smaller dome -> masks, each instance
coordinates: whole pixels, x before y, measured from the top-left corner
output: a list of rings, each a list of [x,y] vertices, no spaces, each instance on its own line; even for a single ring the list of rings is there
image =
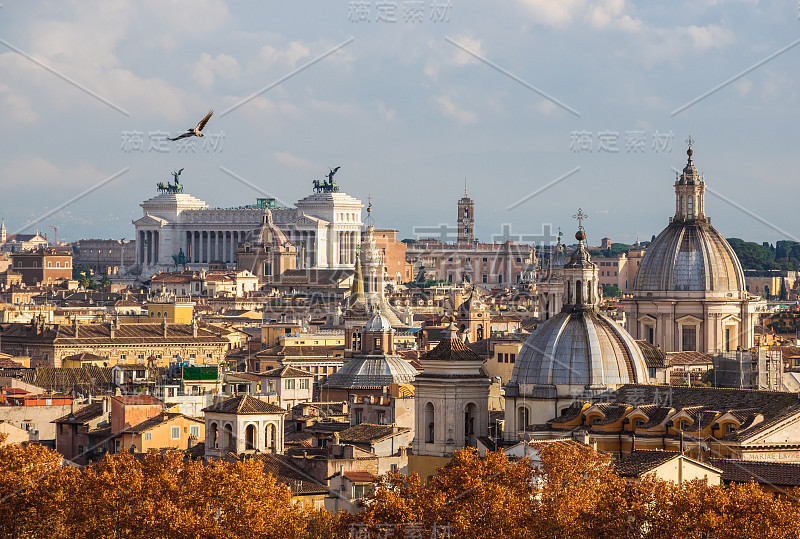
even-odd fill
[[[287,235],[274,224],[271,211],[267,208],[262,215],[262,224],[248,233],[245,241],[257,246],[262,246],[266,248],[279,248],[290,242]]]
[[[347,362],[337,372],[332,374],[322,383],[322,387],[351,388],[371,388],[387,386],[393,383],[401,384],[412,382],[418,373],[410,363],[401,357],[392,355],[371,356],[356,356]]]
[[[364,327],[362,331],[365,332],[386,332],[392,329],[391,323],[387,317],[381,314],[380,307],[377,306]]]

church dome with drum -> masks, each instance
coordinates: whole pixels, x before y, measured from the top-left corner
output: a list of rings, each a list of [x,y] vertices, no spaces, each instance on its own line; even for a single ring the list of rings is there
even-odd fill
[[[578,246],[558,273],[562,284],[562,310],[538,327],[525,342],[517,358],[510,381],[505,388],[505,432],[508,439],[516,439],[519,434],[558,415],[577,398],[591,399],[607,393],[623,385],[632,383],[649,384],[648,369],[640,349],[632,337],[617,323],[599,312],[600,293],[597,265],[593,262],[586,248],[584,228],[580,226],[577,234]],[[583,218],[580,210],[577,217]]]
[[[668,225],[648,247],[633,285],[633,296],[624,302],[627,318],[627,329],[635,337],[659,346],[666,352],[685,351],[699,351],[705,353],[724,352],[753,346],[756,315],[763,303],[747,294],[743,270],[737,256],[728,242],[712,225],[705,213],[705,180],[694,164],[690,137],[687,164],[675,180],[675,213]]]

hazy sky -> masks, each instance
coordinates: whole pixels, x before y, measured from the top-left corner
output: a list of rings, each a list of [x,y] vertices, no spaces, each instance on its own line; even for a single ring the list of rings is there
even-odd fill
[[[156,194],[155,182],[171,180],[171,170],[183,167],[184,190],[214,206],[239,206],[267,193],[290,205],[311,192],[311,182],[333,166],[342,166],[336,178],[344,191],[365,201],[371,194],[377,226],[399,228],[401,237],[412,237],[415,228],[454,222],[465,179],[476,206],[476,233],[488,241],[507,223],[512,234],[536,234],[546,222],[572,233],[578,206],[590,216],[585,224],[591,244],[605,236],[627,243],[660,232],[674,211],[673,170],[684,166],[687,135],[695,138],[695,163],[708,183],[706,210],[724,236],[769,242],[795,236],[800,59],[800,6],[797,2],[709,1],[646,2],[563,0],[419,0],[221,2],[216,0],[113,2],[39,2],[3,0],[0,10],[0,186],[0,212],[10,232],[60,226],[59,239],[133,237],[132,220],[141,216],[140,202]],[[159,140],[193,126],[212,106],[217,112],[206,128],[207,136],[192,149]]]

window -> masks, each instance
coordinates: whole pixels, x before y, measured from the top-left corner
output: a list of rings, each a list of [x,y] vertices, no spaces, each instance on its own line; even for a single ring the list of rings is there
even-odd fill
[[[303,378],[299,380],[299,389],[308,389],[309,385],[309,379],[305,378]]]
[[[268,392],[272,393],[275,392],[275,382],[274,380],[270,380],[268,383]]]
[[[484,274],[482,276],[482,283],[488,283],[488,275]]]
[[[211,353],[207,353],[206,356],[206,358],[210,358],[209,359],[213,358],[213,354]]]
[[[119,358],[121,359],[119,360],[125,360],[126,358],[126,354],[120,354]]]
[[[376,422],[381,425],[382,425],[386,424],[385,417],[385,411],[378,411],[377,414],[378,421]]]
[[[682,329],[682,351],[696,351],[696,335],[697,331],[696,326],[684,326]]]
[[[488,260],[489,259],[485,257],[481,260],[483,260],[483,262],[487,262]]]
[[[200,427],[198,426],[190,426],[190,436],[191,436],[195,438],[199,438],[200,432]]]
[[[512,364],[515,363],[515,354],[513,353],[511,354],[510,355],[510,361]]]
[[[138,359],[144,359],[144,354],[138,354]]]
[[[359,409],[354,411],[354,425],[358,425],[362,423],[363,413],[361,409]]]
[[[371,493],[373,488],[373,483],[363,483],[359,484],[353,484],[353,500],[358,500],[362,499]]]
[[[172,426],[174,427],[171,427],[171,439],[176,440],[176,439],[180,439],[180,427],[176,426]]]
[[[502,363],[503,361],[503,355],[502,353],[498,353],[497,356],[497,361],[498,363]]]
[[[295,388],[295,379],[286,379],[285,382],[285,389],[290,390],[296,389]]]
[[[152,433],[148,432],[144,433],[144,440],[146,441],[150,441],[152,438]]]

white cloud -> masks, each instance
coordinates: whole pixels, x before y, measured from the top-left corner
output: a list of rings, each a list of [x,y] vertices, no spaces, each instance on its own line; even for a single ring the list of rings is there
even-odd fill
[[[480,56],[485,57],[485,53],[483,49],[481,40],[465,35],[455,36],[453,40],[464,48]],[[462,66],[471,63],[477,63],[478,61],[474,56],[457,47],[453,47],[455,52],[451,59],[451,63],[458,66]]]
[[[626,12],[628,8],[626,0],[519,0],[522,4],[533,17],[534,22],[547,26],[561,28],[574,24],[587,24],[594,28],[609,28],[628,31],[638,31],[641,27],[641,21],[636,17]]]
[[[207,53],[202,53],[200,59],[194,65],[193,77],[197,82],[206,87],[212,86],[216,76],[228,79],[238,78],[241,71],[238,62],[234,57],[221,53],[214,57]]]
[[[713,49],[723,49],[735,41],[734,32],[716,25],[700,26],[692,26],[685,27],[663,28],[651,28],[642,32],[641,36],[645,41],[639,49],[639,53],[646,66],[650,66],[663,62],[671,63],[676,65],[683,61],[686,55],[690,53],[703,52]]]
[[[454,104],[448,96],[441,96],[437,98],[437,102],[440,106],[440,109],[444,115],[454,119],[463,125],[477,123],[478,119],[477,115],[475,112],[461,108]]]
[[[265,69],[277,65],[285,66],[293,70],[297,65],[298,61],[310,55],[310,48],[298,41],[294,41],[289,43],[285,49],[278,49],[270,45],[265,45],[259,50],[255,64],[251,67]]]

